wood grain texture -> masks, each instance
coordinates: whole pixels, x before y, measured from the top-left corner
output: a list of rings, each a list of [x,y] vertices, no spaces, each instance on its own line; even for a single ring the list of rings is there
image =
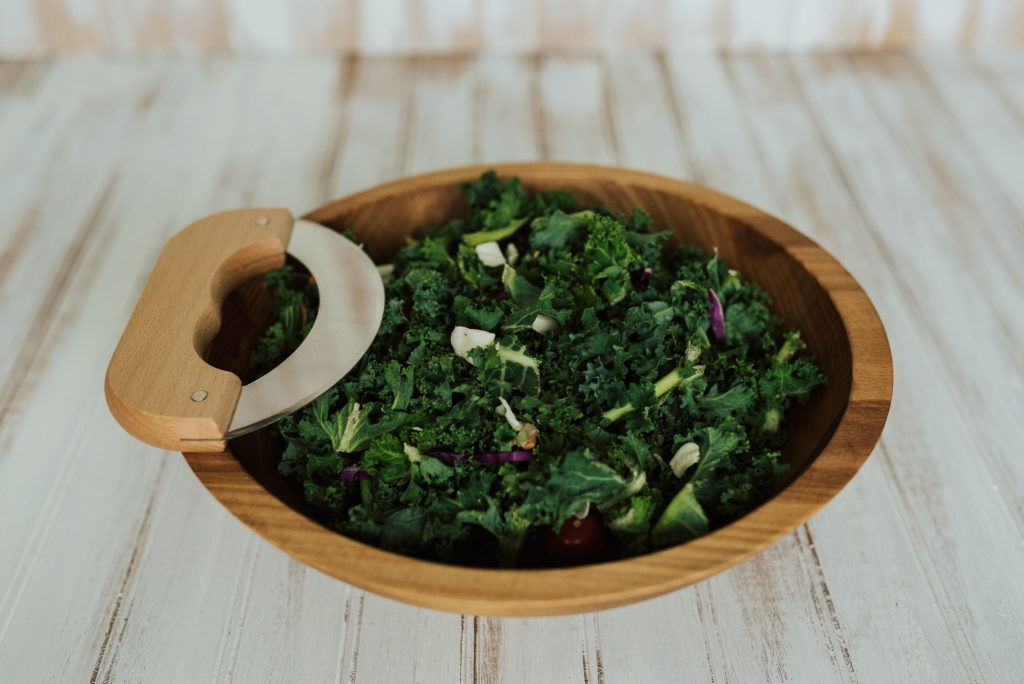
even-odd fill
[[[679,47],[751,49],[900,48],[915,46],[969,46],[1019,43],[1024,37],[1024,17],[1013,0],[951,0],[939,3],[921,0],[839,1],[824,3],[811,0],[640,0],[619,3],[611,0],[525,1],[511,4],[500,0],[354,0],[245,1],[241,0],[143,0],[126,7],[109,0],[82,3],[71,0],[9,0],[0,6],[0,56],[19,56],[88,51],[121,54],[269,53],[300,54],[346,51],[369,55],[450,54],[483,51],[515,52],[661,49]]]
[[[1015,178],[1024,176],[1018,142],[1024,135],[1024,52],[900,55],[870,60],[822,57],[723,57],[677,52],[593,58],[495,57],[452,60],[342,59],[132,61],[80,58],[0,65],[0,257],[0,377],[0,679],[16,681],[610,681],[1021,681],[1024,549],[1018,514],[1015,407],[1024,387],[1012,341],[1020,315],[1011,258],[1021,234]],[[546,618],[474,618],[418,609],[364,592],[307,567],[252,534],[204,491],[180,454],[158,455],[120,430],[98,398],[106,363],[162,245],[195,217],[238,206],[309,207],[431,166],[432,135],[452,146],[446,163],[465,164],[564,156],[655,171],[720,188],[785,219],[838,257],[869,293],[887,326],[896,370],[893,407],[879,447],[848,486],[805,525],[738,566],[658,599],[594,614]],[[583,126],[559,117],[559,101],[569,91],[589,99]],[[977,22],[994,28],[1001,20],[997,6],[982,4]],[[990,240],[993,270],[971,250]],[[486,9],[483,21],[520,17],[510,10]],[[591,71],[589,85],[562,80]],[[413,80],[448,82],[441,92]]]

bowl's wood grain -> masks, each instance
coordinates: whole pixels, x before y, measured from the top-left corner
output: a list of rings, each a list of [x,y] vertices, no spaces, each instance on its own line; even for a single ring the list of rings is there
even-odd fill
[[[673,230],[675,241],[714,248],[747,278],[759,283],[772,297],[774,311],[783,318],[785,326],[798,328],[829,381],[808,403],[787,416],[789,439],[782,454],[792,469],[775,497],[744,517],[696,541],[636,558],[569,569],[517,570],[479,569],[427,562],[385,552],[339,535],[312,520],[297,485],[275,471],[280,447],[268,435],[258,433],[230,443],[231,453],[184,454],[199,479],[234,515],[281,549],[326,573],[377,594],[440,610],[489,615],[546,615],[597,610],[646,599],[689,585],[724,569],[757,552],[800,525],[827,502],[855,475],[878,441],[888,413],[892,384],[891,356],[882,323],[862,288],[834,258],[793,228],[755,208],[706,188],[659,176],[608,167],[553,163],[495,165],[500,176],[518,175],[529,188],[541,190],[561,187],[574,193],[582,204],[602,204],[623,212],[640,206],[653,216],[656,228]],[[457,183],[475,178],[488,167],[470,167],[434,173],[385,184],[323,206],[306,217],[326,225],[356,232],[376,260],[387,261],[419,227],[441,224],[465,212]],[[234,298],[236,313],[226,312],[224,327],[210,358],[244,375],[246,344],[260,332],[267,305],[252,285]]]

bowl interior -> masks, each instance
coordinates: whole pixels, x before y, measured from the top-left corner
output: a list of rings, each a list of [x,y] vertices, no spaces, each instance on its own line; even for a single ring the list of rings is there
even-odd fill
[[[851,389],[851,350],[846,328],[827,291],[796,256],[806,243],[808,253],[821,252],[811,241],[762,212],[706,189],[680,182],[651,182],[646,174],[620,175],[609,169],[606,174],[590,172],[557,173],[540,166],[498,169],[500,175],[518,174],[527,188],[538,190],[562,188],[573,193],[582,205],[603,205],[626,214],[639,207],[652,216],[656,230],[671,230],[674,244],[695,244],[710,253],[715,246],[730,266],[765,289],[772,299],[772,311],[783,319],[783,328],[799,328],[810,352],[816,358],[829,382],[815,391],[807,405],[791,409],[786,421],[788,437],[782,456],[791,468],[779,488],[784,488],[807,468],[831,437],[846,408]],[[385,263],[422,227],[442,224],[467,212],[456,182],[473,178],[477,174],[464,171],[460,177],[455,171],[421,178],[419,183],[391,184],[330,204],[311,213],[309,217],[333,228],[351,230],[363,241],[374,260]],[[209,362],[248,378],[247,360],[256,340],[271,320],[270,300],[262,288],[262,277],[245,284],[224,303],[222,329],[208,351]],[[258,482],[292,509],[316,520],[316,514],[302,498],[300,485],[276,472],[281,446],[265,429],[231,442],[230,450]]]

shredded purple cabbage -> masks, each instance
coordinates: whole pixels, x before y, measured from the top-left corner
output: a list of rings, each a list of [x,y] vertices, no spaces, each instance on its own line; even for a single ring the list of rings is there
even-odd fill
[[[344,483],[349,483],[357,481],[366,480],[370,479],[370,475],[356,466],[352,466],[342,470],[339,476],[340,481]]]
[[[719,299],[714,290],[708,289],[710,301],[709,311],[710,315],[712,332],[716,341],[720,343],[725,341],[726,335],[724,316],[723,308]]]
[[[636,288],[647,284],[651,280],[653,273],[651,268],[647,267],[637,275],[633,276],[632,280]]]
[[[514,451],[476,454],[472,458],[482,463],[489,464],[497,464],[501,463],[533,460],[533,451],[519,450]]]
[[[468,457],[485,464],[497,464],[509,462],[526,461],[532,460],[534,456],[532,451],[524,450],[516,450],[505,452],[496,452],[476,454]],[[467,459],[467,455],[448,452],[431,452],[428,454],[434,457],[449,465],[457,461],[461,462]]]

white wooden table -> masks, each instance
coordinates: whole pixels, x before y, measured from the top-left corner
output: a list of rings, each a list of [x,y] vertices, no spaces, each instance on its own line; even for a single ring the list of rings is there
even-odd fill
[[[760,58],[678,54],[408,61],[347,59],[124,61],[83,58],[0,64],[0,480],[0,682],[285,682],[344,682],[1024,681],[1024,51],[999,54]],[[642,604],[596,614],[548,619],[494,619],[436,613],[378,598],[313,571],[258,538],[213,501],[178,454],[160,452],[128,438],[108,415],[101,390],[105,365],[160,247],[171,234],[194,219],[227,207],[285,205],[299,211],[387,179],[453,165],[544,158],[618,164],[695,180],[760,205],[791,222],[833,252],[860,280],[882,313],[893,349],[896,377],[893,410],[882,442],[854,482],[808,524],[751,560],[698,585]]]

